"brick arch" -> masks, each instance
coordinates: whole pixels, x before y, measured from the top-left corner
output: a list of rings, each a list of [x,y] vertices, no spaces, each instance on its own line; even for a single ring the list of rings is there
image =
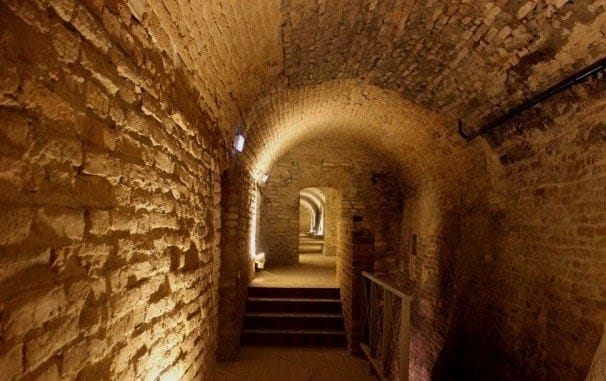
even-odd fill
[[[373,188],[373,167],[388,172],[393,180],[392,184],[396,188],[389,195],[385,195],[386,199],[395,198],[400,192],[394,168],[390,167],[382,157],[358,149],[355,141],[342,142],[324,139],[302,143],[288,154],[283,155],[269,174],[269,180],[261,189],[261,203],[259,227],[260,234],[259,249],[267,254],[268,264],[277,263],[298,263],[298,230],[295,223],[298,219],[299,207],[299,192],[303,189],[313,187],[328,188],[339,193],[344,202],[343,220],[339,217],[337,224],[346,228],[347,222],[351,223],[351,215],[369,213],[366,217],[370,218],[370,211],[378,207],[370,200],[377,199],[377,190]]]
[[[382,89],[376,86],[355,80],[337,80],[310,86],[285,90],[262,99],[253,106],[247,117],[245,133],[251,153],[247,154],[246,159],[253,173],[264,173],[270,170],[276,160],[291,149],[304,141],[329,136],[339,139],[355,139],[361,142],[360,149],[377,152],[401,168],[400,173],[404,181],[410,184],[419,184],[441,170],[443,166],[451,164],[435,161],[436,157],[446,157],[464,143],[456,133],[455,123],[408,101],[395,91]],[[460,158],[455,165],[463,166],[468,158]]]
[[[351,177],[352,175],[346,171],[334,171],[329,173],[317,170],[302,173],[301,175],[297,180],[298,187],[301,189],[313,187],[324,187],[333,188],[339,190],[344,190],[348,188],[352,181]]]

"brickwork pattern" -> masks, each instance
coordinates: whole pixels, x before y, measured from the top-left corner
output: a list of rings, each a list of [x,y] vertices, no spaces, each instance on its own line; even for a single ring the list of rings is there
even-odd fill
[[[223,144],[209,116],[196,103],[199,95],[187,70],[161,53],[142,25],[133,19],[123,3],[56,1],[8,1],[0,3],[0,40],[2,45],[0,87],[0,376],[3,380],[24,379],[62,380],[77,379],[211,379],[216,343],[220,226],[219,203],[220,188],[219,175],[225,157]]]
[[[222,258],[227,274],[221,278],[221,303],[228,318],[222,332],[239,332],[238,306],[250,271],[250,254],[257,239],[258,190],[253,177],[270,170],[278,159],[305,140],[326,137],[357,139],[360,151],[380,152],[405,190],[401,269],[414,283],[411,375],[417,379],[439,379],[443,369],[513,379],[581,379],[587,374],[605,317],[604,301],[604,80],[562,95],[541,110],[530,111],[499,135],[466,143],[456,135],[454,118],[462,117],[471,129],[537,91],[606,55],[606,5],[603,0],[476,1],[358,1],[256,0],[241,2],[166,0],[3,0],[0,6],[0,367],[8,378],[71,379],[75,378],[208,379],[214,362],[220,233],[238,240]],[[247,136],[246,152],[230,160],[236,177],[231,210],[238,209],[237,217],[223,216],[230,225],[220,232],[219,203],[220,173],[230,159],[228,145],[237,127]],[[223,353],[235,353],[235,334],[230,335]],[[342,224],[339,236],[344,249],[349,225]],[[410,256],[413,234],[418,236],[416,256]]]
[[[446,2],[403,0],[389,2],[348,0],[339,2],[285,0],[282,4],[284,61],[286,75],[291,86],[313,85],[341,78],[362,78],[382,88],[392,89],[429,109],[469,120],[473,127],[490,115],[517,104],[531,93],[564,78],[566,72],[588,65],[603,57],[606,52],[605,32],[606,10],[602,1],[575,2],[564,0],[525,1],[515,0],[479,2],[460,0]]]
[[[454,374],[461,378],[487,378],[498,374],[504,379],[584,379],[599,341],[606,310],[604,306],[604,264],[602,259],[606,242],[602,234],[604,219],[604,154],[606,141],[603,134],[604,82],[598,80],[556,97],[539,110],[530,111],[488,138],[497,155],[475,165],[488,173],[486,180],[469,178],[456,187],[460,191],[454,194],[447,182],[437,182],[429,188],[420,188],[406,197],[402,238],[404,254],[404,271],[409,271],[415,287],[412,311],[411,354],[411,374],[422,379],[447,379]],[[418,236],[417,256],[411,257],[412,233]],[[430,199],[436,192],[441,194],[439,203]],[[427,210],[433,206],[439,210]]]
[[[398,183],[389,166],[382,163],[380,159],[368,153],[360,151],[355,144],[347,141],[321,140],[312,140],[297,147],[278,161],[269,174],[269,180],[261,189],[260,230],[259,250],[265,252],[268,265],[298,263],[298,249],[299,193],[301,189],[311,186],[332,188],[342,193],[340,219],[326,222],[339,227],[345,220],[350,223],[354,215],[364,217],[364,225],[374,230],[378,239],[375,243],[377,261],[388,262],[395,262],[399,253],[399,238],[402,204]],[[391,197],[376,197],[387,193]]]

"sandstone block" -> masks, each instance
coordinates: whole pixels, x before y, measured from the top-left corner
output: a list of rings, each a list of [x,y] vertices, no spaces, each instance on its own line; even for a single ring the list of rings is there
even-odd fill
[[[0,110],[0,119],[3,121],[0,125],[0,135],[1,133],[3,142],[7,142],[10,144],[19,148],[25,148],[29,142],[29,138],[31,131],[30,121],[26,118],[16,113]]]
[[[86,339],[83,339],[68,347],[64,353],[63,358],[62,375],[65,377],[74,377],[86,364],[89,359],[88,344]]]
[[[80,39],[76,34],[68,30],[61,25],[60,25],[53,28],[52,39],[51,41],[54,48],[57,52],[60,60],[66,63],[73,63],[77,61],[80,51]]]
[[[187,367],[186,363],[183,361],[179,361],[161,375],[159,380],[162,381],[168,381],[182,379],[183,376]]]
[[[16,106],[17,104],[14,96],[17,92],[20,85],[21,80],[18,71],[17,67],[14,65],[9,65],[6,61],[2,60],[0,63],[0,105],[12,106]]]
[[[34,213],[31,209],[25,208],[19,208],[5,211],[0,214],[0,245],[9,245],[19,243],[26,239],[30,231],[33,219]]]
[[[154,274],[153,267],[149,262],[138,262],[111,272],[110,281],[110,286],[113,293],[118,292],[130,287],[133,287],[143,279],[147,279]]]
[[[118,209],[110,212],[110,229],[113,231],[127,231],[133,233],[136,231],[137,225],[137,216],[131,211],[122,209]]]
[[[112,157],[108,154],[104,153],[85,153],[82,167],[83,173],[108,178],[116,182],[119,178],[122,172],[119,158]]]
[[[94,147],[98,147],[106,149],[110,151],[114,151],[116,147],[116,135],[115,131],[111,129],[104,123],[96,119],[89,117],[85,117],[83,123],[83,135],[84,141]]]
[[[36,151],[36,155],[31,158],[37,160],[39,165],[46,165],[52,163],[64,163],[74,167],[82,165],[82,150],[81,143],[77,141],[68,139],[44,139],[37,142],[35,147]]]
[[[75,246],[73,254],[78,257],[81,264],[88,273],[90,275],[100,272],[103,268],[110,255],[112,248],[112,246],[104,244],[99,244],[88,243]]]
[[[111,363],[110,368],[112,374],[120,374],[126,371],[132,359],[136,357],[139,352],[145,350],[145,346],[139,347],[138,343],[134,340],[129,340],[123,345],[121,347],[114,356]]]
[[[109,208],[115,205],[115,199],[114,197],[111,183],[106,179],[98,176],[86,175],[80,175],[76,177],[74,184],[74,192],[80,205],[87,207],[98,208]]]
[[[8,311],[8,317],[5,324],[5,333],[10,337],[16,337],[25,335],[30,330],[40,327],[46,322],[60,316],[65,311],[67,304],[65,293],[63,287],[59,286],[47,292],[39,293],[31,295],[25,295],[17,306],[10,307]]]
[[[0,370],[1,370],[3,379],[10,380],[16,379],[23,373],[22,344],[13,347],[9,349],[5,352],[0,353]]]
[[[50,5],[61,18],[65,21],[70,21],[73,15],[75,7],[75,0],[51,0]]]
[[[77,113],[73,106],[68,102],[55,93],[50,91],[43,86],[31,81],[26,81],[23,85],[23,94],[26,106],[33,109],[41,112],[43,116],[51,120],[70,125],[70,126],[75,124],[77,119]]]
[[[125,128],[128,131],[130,131],[142,136],[149,136],[150,132],[149,122],[138,112],[134,111],[127,111],[127,124]]]
[[[82,35],[87,40],[104,53],[107,54],[111,45],[107,38],[102,31],[103,30],[95,20],[93,16],[88,12],[84,6],[78,6],[73,17],[72,24]],[[73,0],[64,0],[69,1],[73,2]]]
[[[50,357],[77,337],[78,333],[77,318],[74,316],[66,316],[47,329],[39,336],[33,338],[25,343],[25,361],[26,371],[33,370]]]
[[[82,210],[78,210],[63,208],[43,208],[38,211],[36,219],[41,224],[51,229],[56,234],[61,237],[65,237],[76,240],[82,239],[84,232],[84,213]]]
[[[110,104],[109,99],[107,95],[96,85],[90,81],[86,83],[85,91],[85,95],[87,106],[95,112],[99,116],[103,118],[109,116]]]
[[[49,363],[45,364],[41,367],[37,369],[33,372],[25,376],[25,379],[29,379],[37,381],[61,381],[62,379],[59,373],[59,367],[56,361],[52,361]]]
[[[174,167],[175,165],[171,157],[162,152],[156,152],[155,157],[155,162],[157,167],[163,171],[169,173],[173,173],[174,171]]]
[[[89,232],[94,235],[106,235],[110,227],[110,215],[109,211],[97,210],[91,210],[89,213],[89,219],[90,223]]]
[[[111,106],[110,107],[110,118],[114,121],[117,126],[124,126],[126,123],[126,118],[124,110],[113,102]]]
[[[22,173],[22,167],[24,163],[20,160],[0,156],[0,180],[1,180],[18,188],[21,186],[23,174]]]
[[[537,3],[537,2],[533,0],[526,3],[519,8],[517,14],[518,19],[522,19],[525,17],[536,7]]]
[[[175,306],[175,300],[169,297],[166,297],[156,302],[150,303],[147,305],[146,312],[145,321],[149,322],[153,319],[159,316],[166,314],[172,310]]]

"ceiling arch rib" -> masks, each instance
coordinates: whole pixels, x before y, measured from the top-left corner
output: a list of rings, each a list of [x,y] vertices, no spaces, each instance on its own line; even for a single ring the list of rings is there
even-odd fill
[[[401,170],[405,181],[413,185],[429,174],[435,172],[436,156],[447,156],[464,143],[445,119],[405,100],[396,92],[382,89],[364,82],[345,80],[330,82],[304,88],[290,89],[261,100],[256,108],[249,114],[247,122],[250,148],[254,153],[248,155],[253,172],[267,173],[277,159],[289,150],[304,141],[325,136],[361,141],[361,149],[379,152]]]
[[[308,200],[303,198],[300,198],[299,202],[301,203],[299,204],[307,209],[308,209],[312,216],[315,221],[317,215],[316,210],[316,208],[314,204]]]
[[[318,188],[308,187],[310,188],[305,188],[300,191],[300,197],[306,199],[311,202],[320,210],[323,206],[325,202],[325,197],[322,191]]]
[[[521,102],[531,94],[552,84],[606,55],[606,41],[603,37],[606,9],[596,1],[563,1],[530,7],[513,0],[486,3],[458,0],[447,3],[403,1],[383,2],[369,8],[367,2],[352,0],[320,4],[309,0],[201,1],[176,0],[167,2],[139,0],[140,8],[147,10],[139,18],[159,50],[168,52],[168,58],[190,71],[200,91],[199,105],[211,114],[226,133],[233,134],[249,111],[254,111],[258,100],[294,88],[309,88],[341,78],[365,80],[398,93],[403,97],[430,110],[455,118],[464,117],[469,125],[478,125],[488,117]]]
[[[326,197],[324,193],[320,188],[314,187],[307,187],[309,188],[304,188],[301,192],[302,194],[305,193],[314,195],[317,198],[321,201],[322,205],[326,202]]]

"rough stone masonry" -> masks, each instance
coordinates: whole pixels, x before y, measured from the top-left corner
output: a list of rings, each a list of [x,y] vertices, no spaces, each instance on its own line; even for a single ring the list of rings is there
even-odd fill
[[[387,1],[259,0],[240,1],[136,0],[1,0],[0,9],[0,378],[10,380],[195,380],[211,380],[216,357],[233,357],[237,352],[252,253],[258,248],[261,194],[256,178],[277,168],[276,164],[303,142],[324,138],[328,147],[350,140],[360,152],[378,153],[382,163],[390,168],[404,198],[393,277],[412,286],[411,380],[566,380],[601,379],[603,351],[596,353],[606,318],[606,92],[603,73],[510,121],[494,133],[466,143],[456,132],[456,120],[461,118],[470,132],[545,88],[606,56],[606,2],[602,0]],[[229,149],[236,130],[247,137],[242,154]],[[357,261],[350,241],[342,241],[348,264]],[[342,281],[353,282],[359,269],[352,265]],[[324,160],[338,162],[338,152],[324,150]],[[375,252],[371,244],[362,255],[371,259]],[[381,198],[393,203],[392,195],[384,191]]]

